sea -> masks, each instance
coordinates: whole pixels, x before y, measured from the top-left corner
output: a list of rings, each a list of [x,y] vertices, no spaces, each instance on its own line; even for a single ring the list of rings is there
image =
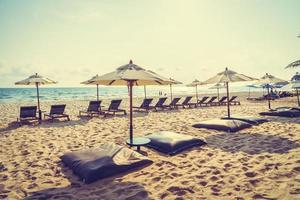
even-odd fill
[[[97,90],[96,86],[94,87],[45,87],[41,86],[39,90],[40,96],[41,101],[71,100],[95,100],[97,96]],[[22,88],[0,88],[0,103],[21,102],[30,102],[36,99],[36,88],[32,87],[28,88],[24,87]],[[137,87],[133,87],[133,97],[145,97],[145,90],[147,97],[170,96],[170,86],[147,86],[145,89],[144,86],[139,86]],[[128,87],[106,87],[108,86],[100,87],[99,85],[99,99],[109,99],[128,98]],[[172,85],[172,93],[173,97],[177,95],[195,95],[196,92],[195,87],[178,86]],[[211,89],[202,87],[198,87],[198,92],[199,96],[202,94],[216,94],[218,89]],[[243,86],[230,86],[230,92],[249,92],[250,88]],[[251,91],[263,91],[259,88],[252,88],[251,87]],[[219,89],[220,93],[225,93],[226,89],[224,88]]]

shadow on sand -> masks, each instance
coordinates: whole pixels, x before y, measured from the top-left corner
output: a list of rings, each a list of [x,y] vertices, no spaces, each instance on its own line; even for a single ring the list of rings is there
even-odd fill
[[[284,154],[289,152],[290,150],[295,149],[300,147],[300,143],[295,142],[283,137],[276,136],[264,134],[254,133],[243,133],[231,134],[225,133],[223,134],[219,134],[206,137],[207,144],[212,147],[219,148],[227,152],[233,153],[240,152],[244,152],[252,155],[264,153],[269,153]]]
[[[39,199],[105,199],[122,199],[131,200],[140,199],[146,200],[151,199],[148,197],[148,193],[145,189],[140,183],[127,181],[122,181],[122,176],[123,176],[131,171],[123,173],[119,174],[119,175],[99,180],[90,184],[86,184],[81,181],[76,175],[74,175],[70,169],[66,167],[62,164],[58,164],[62,167],[62,172],[68,179],[72,184],[66,187],[55,188],[51,188],[34,192],[29,194],[25,199],[28,200]]]

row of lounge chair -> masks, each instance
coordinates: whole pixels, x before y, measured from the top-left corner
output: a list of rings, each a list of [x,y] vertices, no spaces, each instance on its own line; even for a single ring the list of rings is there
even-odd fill
[[[155,111],[168,109],[189,108],[193,108],[207,106],[219,106],[227,104],[226,97],[222,97],[219,101],[216,101],[217,97],[215,96],[211,97],[204,97],[196,102],[191,102],[193,96],[187,96],[180,104],[179,102],[181,98],[174,98],[169,104],[165,104],[167,97],[163,97],[159,99],[155,105],[151,105],[153,98],[147,98],[143,100],[142,104],[138,107],[134,106],[134,111],[147,111],[147,112],[151,110]],[[85,110],[79,111],[79,116],[87,116],[92,117],[96,115],[102,115],[105,117],[109,115],[115,115],[119,113],[126,115],[126,110],[120,109],[120,105],[123,100],[112,100],[110,104],[106,109],[101,105],[102,101],[90,101],[87,109]],[[23,122],[34,121],[38,121],[39,119],[37,115],[37,106],[25,106],[20,108],[20,116],[17,120],[21,126]],[[53,121],[58,118],[64,118],[70,121],[69,115],[65,113],[65,103],[60,105],[52,105],[49,112],[44,112],[44,119],[49,119]],[[240,102],[236,100],[237,96],[233,96],[228,102],[232,105],[240,105]]]
[[[37,106],[24,106],[20,108],[20,115],[18,119],[17,117],[17,121],[21,126],[24,122],[35,121],[39,121],[39,117],[37,116],[38,112],[37,110]],[[49,112],[43,112],[44,116],[44,119],[49,119],[53,121],[54,119],[61,118],[65,118],[69,121],[70,120],[69,115],[65,114],[65,109],[66,105],[64,104],[60,104],[62,105],[52,105]]]

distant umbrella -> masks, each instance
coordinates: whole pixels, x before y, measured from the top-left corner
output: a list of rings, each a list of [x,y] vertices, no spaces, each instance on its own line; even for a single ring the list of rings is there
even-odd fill
[[[298,61],[295,61],[291,63],[287,66],[284,68],[291,68],[300,67],[300,60],[296,60]]]
[[[238,74],[237,72],[229,70],[226,67],[225,71],[221,72],[207,80],[202,83],[205,84],[211,84],[224,83],[226,87],[227,93],[227,112],[228,118],[230,118],[230,114],[229,95],[229,83],[232,82],[251,81],[256,79],[242,74]]]
[[[124,85],[128,86],[129,90],[129,95],[130,99],[129,103],[130,107],[130,116],[129,135],[129,140],[131,145],[133,142],[133,127],[132,104],[132,90],[133,86],[154,85],[167,85],[171,84],[171,81],[167,81],[168,79],[156,74],[157,73],[150,72],[135,64],[133,64],[132,60],[130,60],[129,64],[124,65],[119,67],[114,71],[110,73],[108,73],[98,77],[94,82],[100,85],[112,85],[110,86],[119,85]]]
[[[217,89],[217,92],[218,102],[220,98],[219,97],[219,90],[223,88],[226,88],[224,84],[218,83],[209,88],[210,89]]]
[[[165,82],[170,82],[170,94],[171,102],[173,98],[172,85],[178,84],[182,84],[182,82],[175,80],[171,78],[168,79],[162,76],[161,76],[154,72],[150,70],[147,71],[149,72],[156,76],[157,77],[158,77],[162,80],[167,81]],[[144,85],[145,99],[146,97],[146,88]]]
[[[92,85],[96,85],[97,89],[97,101],[99,101],[99,84],[95,83],[95,80],[99,77],[98,74],[97,75],[86,81],[82,82],[81,83],[81,84]]]
[[[41,122],[42,116],[40,107],[39,92],[39,85],[54,84],[58,83],[57,82],[52,80],[48,78],[43,77],[43,76],[37,74],[30,76],[27,78],[23,80],[16,82],[15,81],[15,85],[35,85],[37,90],[37,101],[38,105],[39,119]]]
[[[171,102],[173,100],[173,96],[172,85],[178,84],[182,84],[182,82],[175,80],[171,78],[168,80],[171,82],[170,85],[170,94]]]
[[[268,105],[269,109],[271,109],[270,94],[270,88],[272,88],[276,86],[277,85],[284,85],[288,84],[288,82],[282,79],[276,77],[270,74],[266,73],[263,77],[258,80],[255,84],[261,87],[266,88],[267,88],[267,93]]]
[[[300,73],[297,72],[291,79],[292,88],[295,89],[296,89],[297,98],[298,106],[300,106],[299,94],[300,84]]]
[[[195,87],[196,91],[196,98],[198,103],[198,98],[199,100],[198,95],[198,86],[203,84],[201,83],[203,82],[198,81],[200,80],[195,79],[195,80],[186,86],[191,87]]]

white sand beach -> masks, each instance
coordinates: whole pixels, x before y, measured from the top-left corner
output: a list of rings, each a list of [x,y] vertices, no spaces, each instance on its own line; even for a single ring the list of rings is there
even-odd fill
[[[142,169],[97,181],[91,184],[85,184],[69,169],[62,164],[59,157],[66,152],[90,148],[109,142],[125,145],[125,140],[128,136],[128,116],[105,118],[101,117],[87,118],[77,118],[78,111],[87,108],[88,101],[65,101],[61,102],[41,102],[42,110],[49,110],[51,104],[63,103],[67,104],[66,111],[71,116],[71,121],[59,122],[46,122],[39,125],[26,125],[19,127],[14,123],[19,113],[19,105],[32,105],[36,103],[10,103],[0,104],[0,199],[215,199],[300,199],[300,118],[287,118],[269,117],[269,122],[234,133],[192,128],[193,124],[202,120],[221,117],[226,115],[226,106],[145,113],[134,113],[134,136],[141,136],[154,131],[166,130],[202,138],[208,143],[204,146],[192,148],[174,156],[167,156],[142,146],[143,153],[152,160],[153,164]],[[232,113],[239,114],[258,116],[258,112],[267,110],[267,102],[250,102],[245,100],[246,94],[239,94],[242,106],[231,106]],[[285,98],[271,102],[274,107],[296,105],[296,98]],[[128,109],[128,99],[121,103],[123,108]],[[134,104],[139,105],[142,99],[134,99]],[[104,100],[104,105],[108,105],[110,100]]]

